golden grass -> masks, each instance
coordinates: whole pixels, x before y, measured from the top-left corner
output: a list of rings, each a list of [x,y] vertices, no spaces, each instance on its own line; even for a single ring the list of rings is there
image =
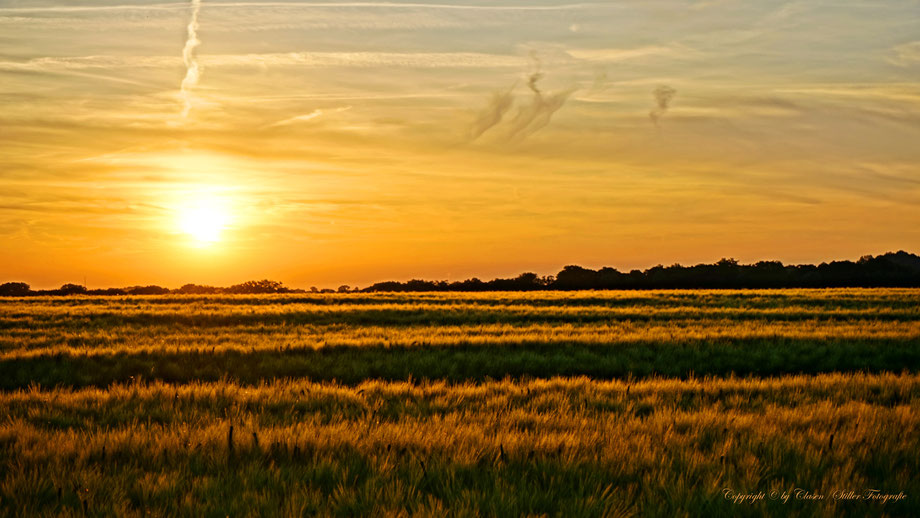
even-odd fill
[[[919,516],[920,507],[920,289],[841,289],[837,290],[693,290],[630,292],[449,293],[243,296],[47,297],[0,299],[0,516],[776,516]],[[742,495],[804,488],[826,499],[734,503],[722,493],[727,488]],[[835,491],[906,493],[901,501],[836,500]]]
[[[438,382],[418,384],[371,381],[352,387],[289,380],[249,387],[226,383],[119,385],[104,389],[18,391],[0,395],[0,413],[9,416],[0,426],[0,439],[7,469],[0,493],[7,504],[45,514],[83,505],[70,497],[56,501],[56,488],[66,488],[103,514],[206,514],[258,509],[278,515],[298,515],[290,499],[336,514],[348,514],[347,501],[367,515],[459,509],[488,515],[492,506],[522,514],[565,510],[552,502],[574,504],[563,492],[595,498],[594,504],[572,514],[594,515],[613,510],[623,514],[673,516],[692,508],[723,516],[784,509],[822,516],[854,515],[884,508],[849,502],[768,504],[741,509],[721,496],[723,487],[748,492],[803,488],[827,494],[839,489],[878,488],[917,494],[920,438],[920,375],[828,375],[757,379],[655,379],[635,382],[562,379],[453,384]],[[225,502],[222,484],[239,484],[242,493]],[[532,496],[533,484],[554,496],[549,500]],[[916,504],[902,502],[884,509],[916,509]],[[235,426],[232,448],[228,442],[229,426]]]

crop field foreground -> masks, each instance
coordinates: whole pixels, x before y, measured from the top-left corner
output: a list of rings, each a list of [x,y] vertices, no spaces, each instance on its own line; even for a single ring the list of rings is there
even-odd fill
[[[919,516],[920,507],[920,289],[837,289],[833,290],[595,291],[586,292],[340,294],[0,298],[0,516],[827,516]]]

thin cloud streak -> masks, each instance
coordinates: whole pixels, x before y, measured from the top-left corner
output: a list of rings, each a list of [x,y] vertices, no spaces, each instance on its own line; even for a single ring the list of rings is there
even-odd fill
[[[608,48],[586,49],[570,49],[565,52],[576,59],[591,61],[622,61],[653,56],[665,56],[678,55],[682,53],[688,53],[690,49],[679,49],[667,46],[646,46],[634,48]]]
[[[445,53],[340,52],[292,52],[288,53],[244,54],[211,54],[195,58],[194,62],[208,67],[257,66],[296,66],[319,67],[352,66],[448,67],[462,68],[477,67],[507,68],[520,66],[520,58],[516,56],[467,52]],[[0,71],[51,71],[55,69],[122,68],[171,68],[183,63],[191,65],[190,61],[171,56],[97,56],[90,56],[33,58],[27,61],[0,61]]]
[[[915,65],[920,65],[920,41],[915,41],[903,44],[894,47],[891,51],[894,55],[888,58],[888,62],[900,67],[909,67]]]
[[[297,116],[282,120],[263,126],[263,129],[267,129],[290,125],[296,123],[309,121],[315,119],[328,113],[337,113],[346,111],[351,109],[351,106],[345,106],[329,110],[316,109],[307,114]]]
[[[192,12],[190,21],[187,28],[188,34],[187,40],[183,50],[183,61],[187,70],[186,75],[181,84],[181,96],[183,100],[183,105],[182,117],[187,118],[191,109],[192,101],[192,89],[197,85],[200,78],[200,68],[195,51],[201,43],[198,37],[197,33],[199,26],[198,19],[201,6],[201,0],[191,0]]]
[[[558,11],[602,7],[606,4],[592,3],[583,3],[556,5],[460,5],[425,3],[354,2],[329,3],[283,2],[267,2],[263,3],[249,2],[217,2],[208,4],[208,8],[269,7],[333,8],[352,7],[372,7],[402,9],[430,9],[484,11]],[[186,8],[188,4],[180,3],[164,3],[163,4],[133,5],[87,6],[10,7],[0,8],[0,13],[7,12],[82,12],[124,10],[178,10]]]

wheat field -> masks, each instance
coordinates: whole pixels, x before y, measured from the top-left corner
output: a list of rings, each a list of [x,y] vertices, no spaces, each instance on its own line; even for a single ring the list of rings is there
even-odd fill
[[[920,290],[898,289],[370,294],[231,296],[45,297],[0,299],[0,515],[18,516],[917,516],[920,506]]]

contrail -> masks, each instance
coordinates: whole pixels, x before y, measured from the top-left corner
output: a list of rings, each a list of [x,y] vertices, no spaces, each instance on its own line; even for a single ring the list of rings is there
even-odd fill
[[[663,84],[652,91],[657,106],[648,114],[657,128],[660,119],[667,111],[671,101],[677,92],[674,88]]]
[[[199,27],[198,18],[201,5],[201,0],[191,0],[192,12],[191,18],[188,27],[188,36],[183,51],[183,61],[188,71],[181,84],[181,94],[184,105],[182,116],[187,118],[191,108],[192,100],[192,88],[197,85],[200,77],[200,68],[195,51],[201,42],[198,38],[197,32]]]

